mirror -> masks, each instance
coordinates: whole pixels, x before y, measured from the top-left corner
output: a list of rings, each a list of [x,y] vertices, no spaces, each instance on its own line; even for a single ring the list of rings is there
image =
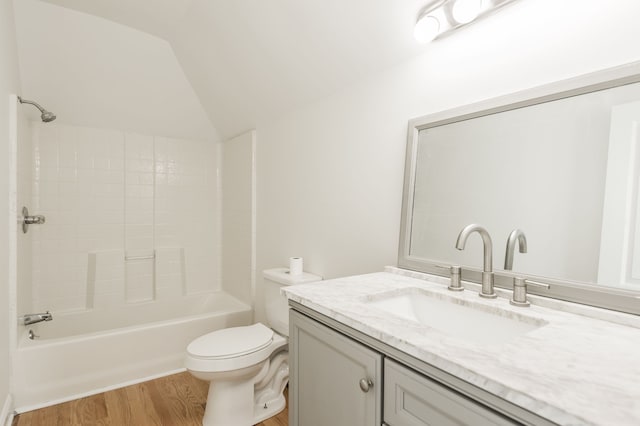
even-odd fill
[[[410,269],[448,275],[441,265],[463,265],[463,278],[478,281],[476,272],[482,268],[482,245],[481,238],[471,237],[464,251],[455,250],[455,241],[461,229],[472,222],[488,229],[493,241],[494,270],[499,276],[504,266],[506,242],[510,232],[518,227],[526,233],[528,252],[514,254],[513,273],[543,279],[554,284],[549,292],[538,291],[549,296],[638,313],[640,282],[640,221],[640,182],[640,67],[636,64],[601,72],[481,103],[410,120],[399,265]],[[510,287],[510,279],[497,280],[497,286]]]

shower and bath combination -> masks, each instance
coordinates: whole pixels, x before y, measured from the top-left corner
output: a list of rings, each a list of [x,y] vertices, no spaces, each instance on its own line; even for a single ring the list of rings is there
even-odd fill
[[[56,115],[40,106],[39,104],[33,101],[22,99],[19,95],[17,98],[21,104],[29,104],[34,106],[40,110],[41,114],[41,120],[44,122],[50,122],[56,119]]]
[[[54,319],[52,315],[48,310],[44,313],[27,314],[18,318],[19,322],[26,326],[45,321],[50,321]],[[40,224],[45,224],[45,217],[42,215],[29,215],[27,207],[23,207],[22,212],[22,227],[23,233],[27,232],[29,225]],[[56,119],[56,115],[40,106],[39,104],[33,101],[23,99],[19,96],[16,97],[21,104],[29,104],[35,106],[41,113],[41,120],[46,123],[50,122]],[[33,330],[29,330],[28,335],[29,339],[33,340],[34,338],[39,337],[34,334]]]

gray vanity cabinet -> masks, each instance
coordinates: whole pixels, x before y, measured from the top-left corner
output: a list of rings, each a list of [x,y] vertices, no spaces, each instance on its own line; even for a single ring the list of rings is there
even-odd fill
[[[290,426],[377,426],[381,424],[382,381],[382,366],[383,358],[381,354],[334,331],[294,311],[290,311],[290,337],[289,360],[290,364],[289,419]]]

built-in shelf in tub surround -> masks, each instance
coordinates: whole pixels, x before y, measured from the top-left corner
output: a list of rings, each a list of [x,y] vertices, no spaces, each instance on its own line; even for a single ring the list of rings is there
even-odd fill
[[[511,307],[507,298],[480,299],[473,284],[465,283],[469,290],[454,293],[446,289],[448,279],[387,268],[387,272],[368,274],[288,287],[282,291],[289,299],[404,352],[514,404],[531,411],[555,423],[566,425],[640,425],[640,319],[635,316],[588,308],[581,310],[573,304],[553,300],[553,309],[535,304],[528,308]],[[380,309],[368,302],[378,300],[383,293],[420,291],[464,305],[471,305],[502,316],[535,323],[539,327],[501,343],[475,344]],[[615,322],[598,319],[610,316]],[[500,294],[509,297],[508,291]]]

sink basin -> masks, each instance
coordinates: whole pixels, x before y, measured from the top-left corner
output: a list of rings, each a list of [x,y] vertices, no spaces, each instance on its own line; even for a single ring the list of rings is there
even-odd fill
[[[432,293],[425,290],[412,288],[400,293],[396,292],[380,295],[366,302],[368,306],[408,320],[427,326],[456,339],[476,344],[496,344],[505,342],[545,325],[544,321],[515,313],[509,312],[509,317],[500,315],[500,311],[492,307],[473,303],[466,300],[443,296],[438,293]]]

